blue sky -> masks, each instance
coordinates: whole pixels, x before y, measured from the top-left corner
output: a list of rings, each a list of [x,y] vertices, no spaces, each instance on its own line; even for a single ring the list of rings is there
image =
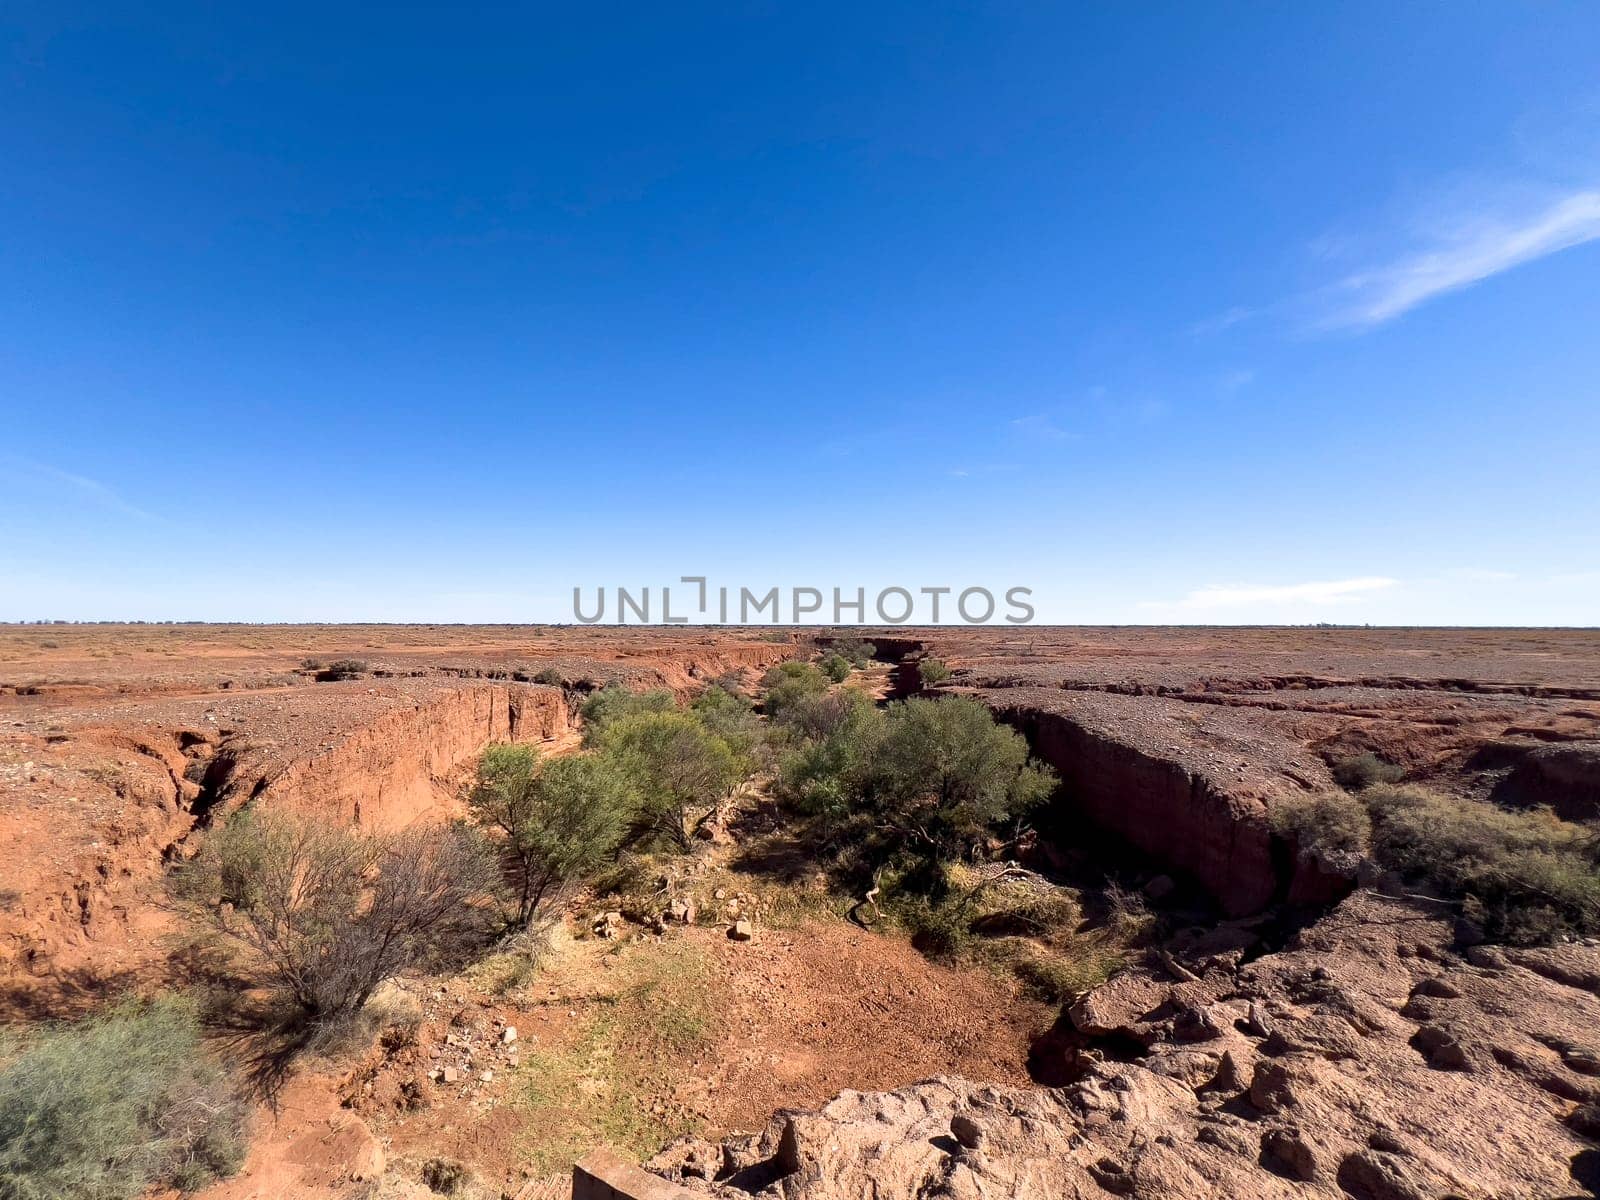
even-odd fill
[[[566,620],[573,586],[661,584],[692,573],[737,586],[1030,585],[1042,621],[1600,624],[1600,10],[1588,3],[1457,5],[1366,4],[354,6],[6,5],[0,25],[0,618]]]

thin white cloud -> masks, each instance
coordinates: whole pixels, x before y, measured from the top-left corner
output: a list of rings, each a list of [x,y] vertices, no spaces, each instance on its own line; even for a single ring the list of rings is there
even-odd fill
[[[1249,585],[1212,585],[1189,592],[1183,599],[1173,602],[1143,602],[1139,607],[1151,609],[1211,610],[1282,604],[1317,606],[1329,606],[1359,603],[1364,594],[1393,587],[1399,582],[1393,578],[1372,576],[1332,581],[1316,581],[1284,585],[1253,586]]]
[[[1190,326],[1188,331],[1190,336],[1197,339],[1210,337],[1220,333],[1240,323],[1260,315],[1261,310],[1243,306],[1233,306],[1215,315],[1196,322]]]
[[[43,484],[75,494],[107,510],[146,520],[161,520],[157,516],[130,503],[111,487],[97,480],[44,464],[13,456],[7,456],[2,460],[8,469],[4,473],[12,482],[24,484]]]
[[[1475,582],[1503,582],[1517,579],[1517,575],[1512,572],[1494,569],[1468,567],[1451,569],[1447,574],[1451,579]]]
[[[1335,311],[1320,323],[1326,328],[1371,328],[1393,319],[1434,298],[1471,285],[1518,266],[1600,238],[1600,190],[1588,189],[1569,193],[1535,210],[1510,218],[1491,219],[1480,216],[1427,234],[1430,247],[1402,256],[1393,262],[1347,276],[1333,290],[1337,297]]]
[[[1078,437],[1075,433],[1059,425],[1049,414],[1041,413],[1013,419],[1009,423],[1009,429],[1025,438],[1052,441],[1072,440]]]

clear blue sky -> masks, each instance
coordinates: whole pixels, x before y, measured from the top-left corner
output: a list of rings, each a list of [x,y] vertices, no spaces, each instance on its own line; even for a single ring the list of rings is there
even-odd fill
[[[1600,623],[1600,9],[1593,4],[1365,4],[704,4],[444,6],[6,4],[0,27],[0,618],[564,620],[573,585],[659,584],[690,573],[737,585],[1030,585],[1044,621]]]

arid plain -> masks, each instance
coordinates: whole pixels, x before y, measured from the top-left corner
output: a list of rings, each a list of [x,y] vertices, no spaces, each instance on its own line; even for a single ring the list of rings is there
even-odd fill
[[[218,985],[172,897],[171,876],[239,813],[274,809],[364,830],[422,829],[462,818],[481,752],[497,743],[529,745],[543,761],[586,753],[585,706],[605,689],[668,693],[685,708],[713,686],[747,697],[760,721],[778,668],[865,640],[871,649],[827,687],[879,708],[912,697],[976,700],[1055,774],[1043,804],[965,851],[935,894],[964,896],[960,912],[870,896],[827,842],[801,838],[775,750],[669,855],[631,855],[567,893],[548,941],[527,962],[495,946],[450,969],[407,970],[385,984],[386,1003],[406,1016],[361,1038],[273,1058],[260,1032],[209,1015],[206,1047],[240,1079],[250,1110],[245,1158],[206,1197],[566,1196],[572,1160],[606,1143],[690,1191],[781,1196],[1542,1196],[1592,1194],[1600,1173],[1600,944],[1544,882],[1462,891],[1397,857],[1381,797],[1470,821],[1549,819],[1576,838],[1600,816],[1600,631],[1274,628],[974,628],[810,629],[397,626],[60,625],[0,629],[0,1014],[17,1029],[94,1014],[125,995],[204,994]],[[1299,816],[1329,797],[1368,797],[1371,844],[1333,841]]]

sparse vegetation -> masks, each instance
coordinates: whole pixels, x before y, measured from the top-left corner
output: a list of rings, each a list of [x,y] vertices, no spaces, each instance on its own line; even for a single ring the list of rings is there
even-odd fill
[[[1413,785],[1372,783],[1354,795],[1338,792],[1279,805],[1274,817],[1277,828],[1294,836],[1302,846],[1370,855],[1380,865],[1461,905],[1462,913],[1491,939],[1523,944],[1547,942],[1567,934],[1600,932],[1600,837],[1593,828],[1562,820],[1547,809],[1514,810],[1488,802],[1455,797]]]
[[[539,670],[532,677],[533,682],[545,685],[563,687],[565,683],[562,673],[554,668],[547,667]]]
[[[1033,995],[1048,1003],[1066,1002],[1106,980],[1155,936],[1155,921],[1138,896],[1111,884],[1093,898],[1100,917],[1091,923],[1085,919],[1083,894],[1076,889],[1051,883],[1028,871],[986,879],[967,867],[947,866],[935,896],[896,888],[894,879],[884,879],[889,917],[910,934],[914,946],[939,961],[987,964],[1014,973]]]
[[[694,946],[682,941],[652,947],[647,954],[619,952],[607,977],[610,986],[575,1037],[560,1047],[535,1050],[524,1060],[521,1077],[525,1082],[524,1103],[541,1114],[527,1148],[530,1168],[538,1175],[563,1169],[596,1144],[608,1143],[641,1158],[695,1125],[694,1115],[674,1104],[656,1100],[687,1074],[696,1049],[707,1040],[713,1027],[705,964]]]
[[[1349,791],[1357,791],[1374,784],[1398,782],[1405,774],[1404,768],[1387,762],[1368,750],[1362,753],[1336,760],[1331,766],[1331,772],[1337,784]]]
[[[920,660],[917,664],[918,675],[924,687],[930,687],[949,679],[952,673],[951,669],[940,659],[929,657]]]
[[[295,1005],[304,1018],[324,1024],[354,1017],[381,983],[405,969],[444,960],[480,939],[490,916],[481,900],[498,886],[498,872],[491,849],[476,831],[461,825],[372,834],[285,812],[245,809],[209,836],[200,854],[175,877],[177,893],[235,954],[241,969]]]
[[[1360,793],[1372,818],[1372,850],[1380,863],[1410,878],[1420,879],[1462,902],[1464,914],[1492,939],[1527,944],[1550,941],[1562,935],[1600,932],[1600,839],[1593,828],[1561,820],[1547,809],[1509,810],[1487,802],[1459,799],[1414,786],[1372,785]]]
[[[1369,850],[1372,824],[1365,804],[1357,797],[1344,791],[1286,797],[1276,802],[1270,813],[1274,828],[1280,833],[1292,838],[1302,850],[1323,852],[1365,853]]]
[[[864,668],[872,661],[876,653],[876,646],[858,638],[845,638],[832,643],[831,650],[847,659],[855,669]]]
[[[103,1016],[24,1039],[12,1037],[0,1041],[0,1196],[8,1200],[130,1200],[154,1186],[193,1190],[236,1170],[243,1158],[244,1107],[220,1069],[203,1051],[194,1012],[174,999],[121,1005]]]
[[[325,667],[317,669],[316,678],[321,682],[344,681],[363,677],[369,672],[369,665],[366,661],[350,658],[334,660]]]

